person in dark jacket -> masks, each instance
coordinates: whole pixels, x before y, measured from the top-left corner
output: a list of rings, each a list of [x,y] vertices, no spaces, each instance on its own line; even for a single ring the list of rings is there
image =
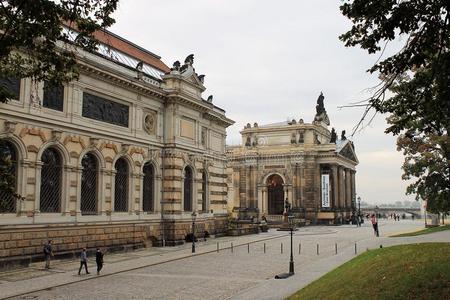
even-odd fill
[[[45,269],[50,269],[50,262],[52,255],[53,257],[52,244],[52,240],[48,240],[48,243],[44,246],[43,250],[45,258]]]
[[[81,270],[83,266],[84,265],[86,272],[86,274],[91,274],[88,272],[87,263],[87,257],[86,248],[83,248],[81,253],[80,256],[80,265],[78,273],[79,276],[81,272]]]
[[[98,248],[97,247],[96,257],[97,271],[97,275],[99,275],[101,270],[103,266],[103,255],[102,251]]]

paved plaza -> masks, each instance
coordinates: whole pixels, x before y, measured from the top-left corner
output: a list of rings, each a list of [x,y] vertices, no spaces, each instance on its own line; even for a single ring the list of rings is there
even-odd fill
[[[43,263],[37,263],[25,270],[0,273],[1,299],[11,298],[16,299],[282,299],[355,256],[355,242],[357,253],[384,246],[399,244],[434,241],[439,242],[450,242],[450,231],[414,237],[400,238],[388,238],[387,236],[396,233],[413,231],[423,228],[423,222],[417,221],[403,220],[399,222],[380,220],[380,237],[374,237],[371,226],[367,222],[360,228],[351,225],[335,226],[313,226],[300,228],[294,235],[294,247],[295,275],[287,279],[274,279],[275,275],[288,271],[290,248],[288,233],[271,230],[266,233],[240,237],[224,237],[197,243],[197,254],[191,254],[191,244],[175,247],[143,249],[133,252],[105,255],[105,266],[101,276],[95,275],[95,258],[91,257],[89,265],[91,274],[77,276],[79,261],[54,261],[51,271],[43,271]],[[217,242],[220,249],[217,253]]]

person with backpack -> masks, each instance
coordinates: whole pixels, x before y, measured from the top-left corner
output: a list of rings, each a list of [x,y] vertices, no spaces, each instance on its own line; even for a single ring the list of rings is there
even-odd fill
[[[50,265],[51,257],[53,256],[52,245],[52,240],[48,240],[48,243],[44,245],[43,252],[44,252],[45,262],[45,269],[50,269]]]
[[[87,261],[87,257],[86,248],[83,248],[80,255],[80,265],[78,273],[78,275],[81,275],[81,270],[84,264],[86,274],[91,274],[88,272]]]

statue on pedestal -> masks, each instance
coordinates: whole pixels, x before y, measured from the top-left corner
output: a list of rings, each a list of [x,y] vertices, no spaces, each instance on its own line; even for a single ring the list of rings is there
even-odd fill
[[[316,122],[322,122],[326,124],[326,125],[330,125],[330,122],[325,109],[324,104],[324,97],[322,92],[321,92],[317,100],[316,110],[316,114],[314,120]]]

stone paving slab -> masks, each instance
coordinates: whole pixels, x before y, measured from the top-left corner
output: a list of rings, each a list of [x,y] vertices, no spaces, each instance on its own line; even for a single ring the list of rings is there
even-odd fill
[[[423,224],[411,222],[380,222],[381,238],[373,237],[371,227],[367,224],[359,228],[352,226],[324,227],[308,227],[302,228],[294,233],[294,258],[296,266],[296,275],[286,280],[273,280],[275,275],[287,271],[289,256],[289,233],[272,231],[257,235],[212,239],[197,244],[197,252],[194,256],[190,252],[190,244],[171,248],[158,248],[141,250],[137,252],[117,254],[118,258],[129,257],[128,261],[117,259],[115,254],[105,256],[106,263],[104,276],[89,275],[77,276],[76,272],[78,268],[77,262],[66,263],[68,271],[64,273],[11,282],[1,283],[1,298],[33,292],[26,296],[36,296],[40,299],[230,299],[281,299],[332,269],[355,256],[353,243],[358,242],[358,252],[363,251],[367,248],[377,248],[379,244],[404,243],[421,241],[427,239],[385,238],[393,231],[409,231],[423,227]],[[450,235],[434,236],[430,240],[450,241]],[[316,253],[316,244],[320,244],[320,255]],[[221,248],[228,248],[216,252],[217,241]],[[335,243],[338,243],[338,255],[335,254]],[[234,245],[233,253],[229,247],[232,241]],[[298,246],[301,242],[301,254],[298,254]],[[279,249],[283,242],[283,255]],[[266,244],[266,254],[262,247]]]

